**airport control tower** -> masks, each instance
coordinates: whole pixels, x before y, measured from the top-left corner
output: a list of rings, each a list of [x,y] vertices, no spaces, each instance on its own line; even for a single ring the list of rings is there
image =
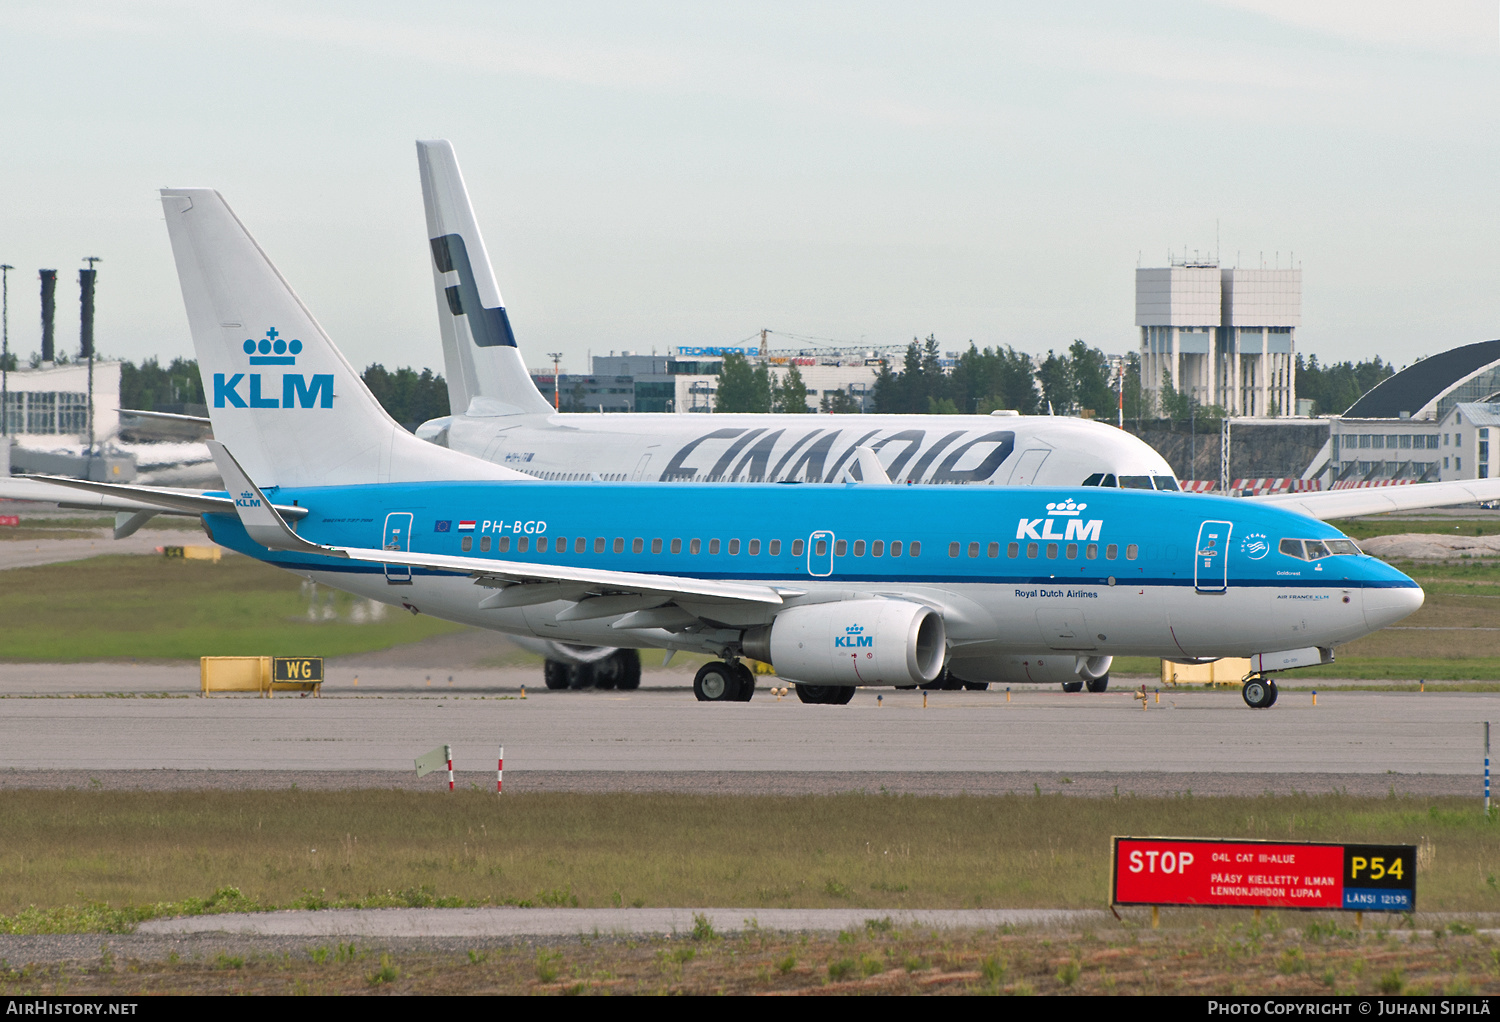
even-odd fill
[[[1164,378],[1180,393],[1189,393],[1202,405],[1222,405],[1232,416],[1280,416],[1295,412],[1295,332],[1300,325],[1301,269],[1221,268],[1216,261],[1173,260],[1168,267],[1136,269],[1136,325],[1140,330],[1142,388],[1159,404]]]

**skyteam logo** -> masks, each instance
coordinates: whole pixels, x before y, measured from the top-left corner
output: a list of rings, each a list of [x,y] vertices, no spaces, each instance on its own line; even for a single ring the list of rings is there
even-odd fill
[[[1069,500],[1047,503],[1046,508],[1048,517],[1035,519],[1020,518],[1015,539],[1020,540],[1058,540],[1088,542],[1098,542],[1102,528],[1102,520],[1083,521],[1080,517],[1089,505]],[[1064,532],[1057,532],[1054,528],[1059,518],[1066,520]]]
[[[283,373],[280,378],[279,397],[273,395],[277,393],[277,384],[268,373],[252,372],[229,375],[215,372],[213,383],[213,406],[217,408],[331,408],[333,401],[333,374],[315,374],[310,377],[300,373]],[[299,339],[285,340],[273,326],[261,340],[246,339],[242,346],[251,366],[293,366],[304,345]],[[240,391],[242,384],[246,385],[247,394]]]
[[[873,646],[873,636],[864,635],[862,625],[855,624],[847,627],[845,635],[835,637],[834,643],[836,648],[857,648]]]

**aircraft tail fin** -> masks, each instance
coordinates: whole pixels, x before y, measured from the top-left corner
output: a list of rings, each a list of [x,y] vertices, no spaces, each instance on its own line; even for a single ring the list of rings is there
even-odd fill
[[[216,190],[163,188],[161,196],[215,438],[233,449],[247,473],[263,487],[530,477],[420,441],[390,418]]]
[[[531,379],[517,345],[451,143],[445,140],[417,141],[417,148],[451,409],[456,413],[491,415],[544,414],[553,410]]]

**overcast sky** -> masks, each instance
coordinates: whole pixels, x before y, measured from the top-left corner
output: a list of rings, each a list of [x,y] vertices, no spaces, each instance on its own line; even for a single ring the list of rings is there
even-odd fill
[[[1187,251],[1220,252],[1225,265],[1301,265],[1305,311],[1297,347],[1329,360],[1380,355],[1397,362],[1500,334],[1499,19],[1494,1],[1267,0],[1137,3],[456,3],[5,2],[0,8],[0,261],[11,263],[11,347],[23,355],[39,347],[37,267],[60,268],[59,337],[77,349],[76,269],[83,255],[100,255],[98,343],[102,353],[135,359],[192,353],[156,189],[167,184],[218,187],[354,364],[442,366],[413,140],[438,136],[454,142],[528,364],[563,350],[565,368],[585,372],[585,353],[738,342],[765,327],[790,335],[895,344],[934,332],[946,348],[1002,343],[1036,353],[1081,338],[1112,353],[1134,348],[1133,269]]]

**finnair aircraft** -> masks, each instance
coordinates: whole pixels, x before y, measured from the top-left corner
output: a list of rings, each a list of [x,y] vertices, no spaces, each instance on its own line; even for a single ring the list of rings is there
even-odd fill
[[[1115,488],[710,485],[684,482],[668,501],[660,485],[541,482],[483,460],[433,447],[406,433],[388,417],[216,191],[167,188],[161,195],[200,368],[212,388],[213,452],[229,495],[63,480],[45,482],[131,515],[198,514],[215,542],[326,585],[451,620],[532,638],[706,652],[719,658],[699,670],[694,691],[705,701],[748,700],[755,690],[741,657],[769,661],[807,703],[846,703],[856,685],[918,685],[936,679],[949,661],[967,677],[983,678],[1000,658],[1048,648],[1065,657],[1126,654],[1180,658],[1256,655],[1259,669],[1243,688],[1247,705],[1271,706],[1276,671],[1328,661],[1335,647],[1400,619],[1422,605],[1423,591],[1402,573],[1364,554],[1335,529],[1301,515],[1254,502]],[[876,457],[868,446],[854,455],[868,466]]]
[[[426,440],[548,480],[606,480],[675,483],[774,482],[835,483],[851,479],[879,482],[1178,490],[1171,468],[1155,450],[1128,433],[1099,422],[1063,417],[916,415],[804,415],[558,414],[535,388],[521,356],[452,146],[445,140],[417,142],[447,382],[454,414],[422,424],[416,434]],[[1369,490],[1254,498],[1270,504],[1285,503],[1317,519],[1471,501],[1487,485],[1500,497],[1500,485],[1483,482],[1406,487],[1396,496]],[[1111,661],[1108,656],[1061,657],[1039,645],[1037,651],[1005,656],[980,675],[949,671],[942,685],[982,687],[989,681],[1012,683],[1060,683],[1069,690],[1106,688]],[[549,687],[627,686],[639,677],[639,661],[631,651],[520,640],[548,658],[544,677]],[[862,468],[856,454],[865,447],[879,460]]]

